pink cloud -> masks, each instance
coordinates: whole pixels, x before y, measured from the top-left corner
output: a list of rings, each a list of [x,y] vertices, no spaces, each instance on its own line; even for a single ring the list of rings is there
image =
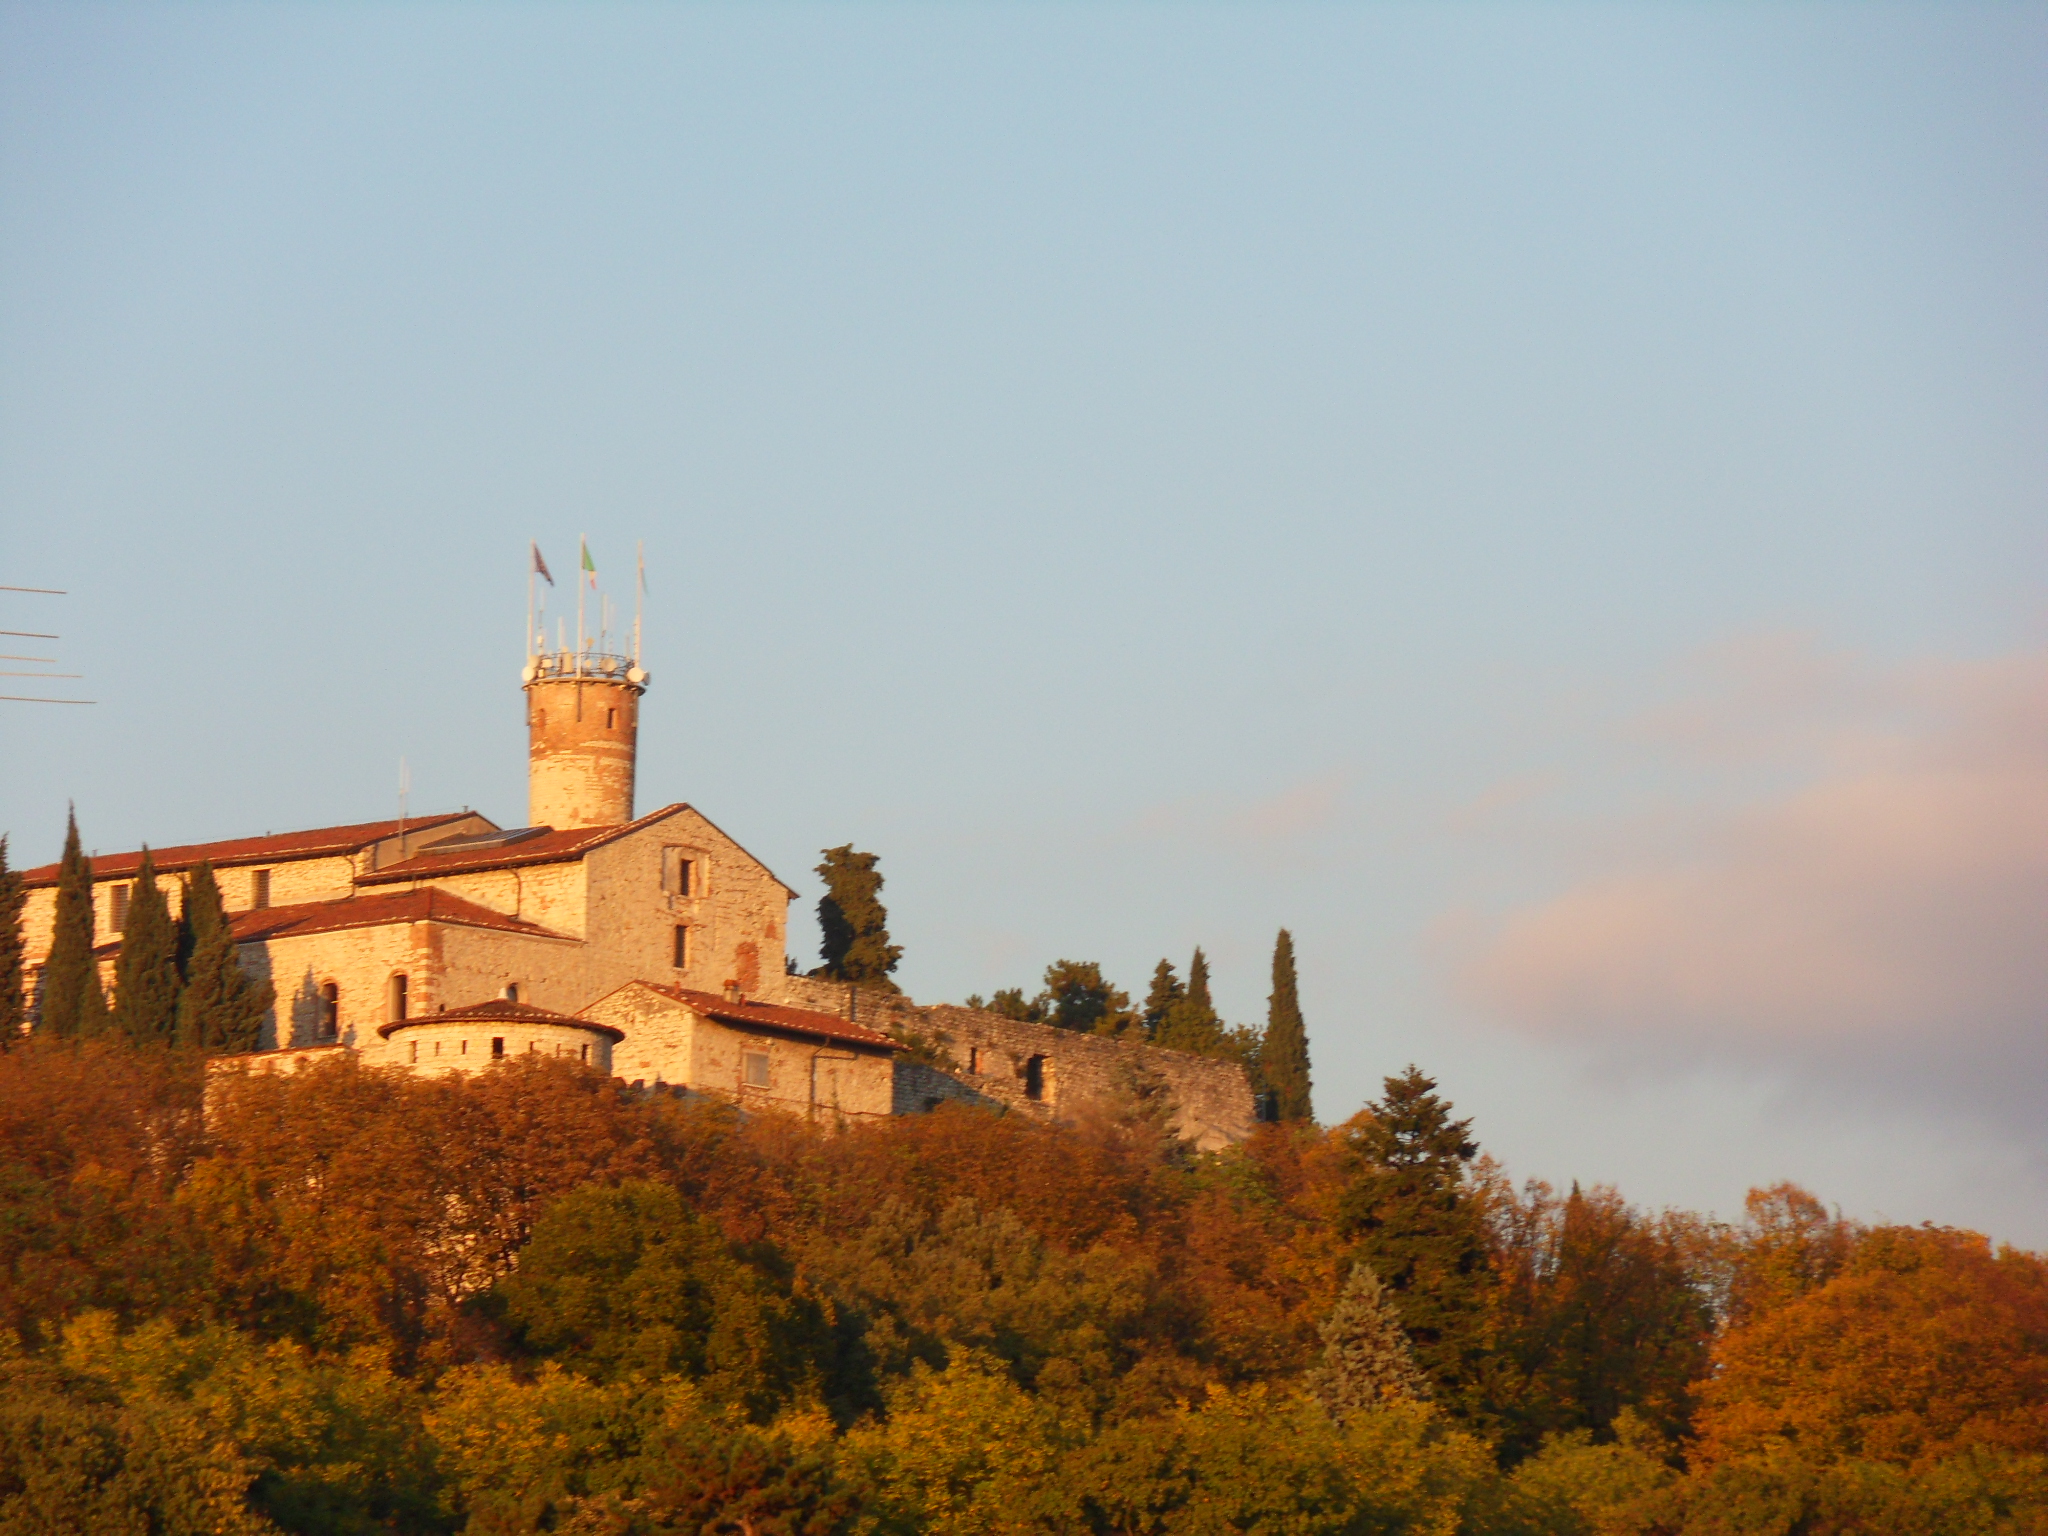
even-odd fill
[[[1636,740],[1655,739],[1697,762],[1778,751],[1805,755],[1810,772],[1802,786],[1731,810],[1707,810],[1684,851],[1640,849],[1552,897],[1514,911],[1460,945],[1463,990],[1518,1028],[1589,1043],[1635,1060],[1766,1062],[1840,1082],[1878,1079],[1894,1090],[1939,1096],[1959,1089],[1991,1108],[2036,1115],[2048,1075],[2048,654],[1884,669],[1838,662],[1820,668],[1796,646],[1778,651],[1793,677],[1772,679],[1766,647],[1752,647],[1709,688],[1638,720]]]

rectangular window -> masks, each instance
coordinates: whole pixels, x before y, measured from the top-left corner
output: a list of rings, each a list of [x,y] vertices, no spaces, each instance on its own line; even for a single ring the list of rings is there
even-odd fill
[[[267,869],[253,871],[251,879],[251,909],[267,909],[271,903],[270,887],[271,883],[271,871]]]
[[[115,932],[124,932],[131,899],[131,886],[124,884],[110,886],[110,929]]]
[[[587,1063],[589,1059],[589,1047],[587,1043],[580,1047],[580,1053],[579,1058],[582,1062]]]
[[[695,888],[695,873],[694,862],[688,855],[688,850],[678,847],[671,846],[663,848],[662,882],[663,888],[671,897],[688,897],[700,894]]]
[[[743,1079],[746,1086],[765,1088],[769,1086],[769,1073],[770,1059],[767,1053],[744,1053],[743,1062]]]
[[[1024,1092],[1027,1099],[1037,1101],[1043,1099],[1045,1088],[1045,1072],[1046,1058],[1042,1056],[1033,1056],[1026,1062],[1024,1072]]]
[[[496,1037],[491,1040],[491,1055],[494,1060],[502,1059],[505,1055],[505,1040],[501,1037]]]
[[[970,1074],[979,1075],[981,1070],[979,1048],[970,1048],[969,1054],[968,1069]]]
[[[689,929],[685,926],[679,925],[674,928],[673,964],[676,969],[686,969],[689,962]]]
[[[416,1041],[411,1043],[410,1050],[410,1062],[417,1063],[419,1056],[419,1043]]]
[[[389,980],[388,1014],[390,1022],[403,1022],[408,1018],[409,984],[408,976],[404,973],[394,973]]]

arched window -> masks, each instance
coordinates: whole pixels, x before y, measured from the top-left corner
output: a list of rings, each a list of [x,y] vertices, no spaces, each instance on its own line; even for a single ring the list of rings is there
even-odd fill
[[[404,1022],[408,1017],[409,989],[409,977],[404,973],[395,973],[390,976],[387,986],[387,1013],[389,1022]]]
[[[506,984],[503,990],[503,996],[505,1000],[513,1002],[519,1001],[520,993],[519,985],[515,982]]]
[[[338,983],[331,981],[322,985],[319,992],[318,1034],[321,1041],[330,1041],[338,1039],[339,1029],[339,990]]]

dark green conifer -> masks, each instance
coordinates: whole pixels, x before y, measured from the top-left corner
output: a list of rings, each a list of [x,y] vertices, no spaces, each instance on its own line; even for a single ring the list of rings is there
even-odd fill
[[[1147,1038],[1156,1039],[1172,1007],[1184,998],[1185,991],[1171,962],[1162,958],[1155,969],[1141,1017],[1142,1025]]]
[[[1098,962],[1079,962],[1062,959],[1049,966],[1044,977],[1045,989],[1031,1007],[1036,1017],[1062,1029],[1113,1036],[1123,1034],[1133,1023],[1128,996],[1105,979]]]
[[[1469,1136],[1470,1120],[1453,1120],[1449,1103],[1435,1093],[1436,1083],[1411,1065],[1403,1075],[1385,1078],[1383,1099],[1371,1104],[1346,1127],[1345,1140],[1355,1164],[1338,1204],[1338,1232],[1354,1242],[1356,1256],[1371,1265],[1393,1297],[1416,1356],[1445,1406],[1469,1419],[1484,1417],[1482,1385],[1486,1374],[1485,1301],[1491,1273],[1483,1214],[1468,1181],[1466,1166],[1479,1150]]]
[[[133,1044],[169,1046],[175,1041],[180,980],[178,970],[178,931],[166,898],[157,883],[153,858],[146,845],[131,889],[116,967],[115,1025]]]
[[[9,1050],[23,1031],[27,1014],[24,965],[24,944],[20,925],[27,891],[20,873],[9,868],[8,839],[0,835],[0,1051]]]
[[[209,864],[202,862],[188,879],[181,922],[184,984],[178,1004],[177,1039],[182,1048],[210,1053],[253,1051],[259,1043],[261,1026],[275,999],[271,982],[253,983],[241,966],[217,882]]]
[[[855,851],[849,844],[823,850],[823,861],[815,870],[828,887],[818,906],[823,964],[809,974],[814,977],[842,981],[892,993],[901,990],[891,978],[903,950],[889,942],[885,909],[878,896],[884,882],[877,868],[878,855]]]
[[[1319,1330],[1325,1346],[1322,1365],[1310,1374],[1309,1387],[1328,1410],[1339,1415],[1430,1397],[1428,1381],[1417,1364],[1400,1317],[1369,1263],[1355,1262],[1343,1292]]]
[[[74,814],[69,815],[56,895],[52,944],[42,976],[38,1032],[57,1038],[76,1038],[101,1033],[108,1025],[108,1012],[94,956],[94,915],[91,865],[82,850]]]
[[[1212,1056],[1238,1054],[1224,1030],[1211,1002],[1208,963],[1200,946],[1194,950],[1184,994],[1168,1007],[1154,1042],[1163,1047]]]
[[[1310,1067],[1304,1022],[1299,1004],[1293,943],[1288,929],[1279,930],[1273,957],[1272,991],[1269,997],[1268,1020],[1260,1051],[1260,1068],[1267,1090],[1274,1095],[1277,1118],[1285,1122],[1305,1122],[1312,1119]]]

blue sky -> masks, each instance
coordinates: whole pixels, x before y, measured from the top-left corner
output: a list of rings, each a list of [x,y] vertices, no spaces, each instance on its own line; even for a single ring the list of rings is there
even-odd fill
[[[2040,6],[32,6],[0,5],[0,576],[70,597],[0,596],[0,629],[50,630],[92,709],[4,704],[0,821],[23,862],[53,856],[67,799],[106,851],[391,814],[403,755],[416,809],[471,804],[510,824],[523,815],[519,632],[529,538],[563,571],[583,533],[617,595],[644,540],[650,591],[642,804],[690,799],[814,898],[817,849],[848,840],[881,853],[907,989],[930,1001],[1032,981],[1056,957],[1095,958],[1136,991],[1158,957],[1208,948],[1227,1013],[1261,1018],[1274,929],[1297,934],[1321,1116],[1341,1120],[1411,1059],[1431,1070],[1516,1175],[1615,1182],[1637,1200],[1735,1211],[1747,1184],[1794,1177],[1858,1215],[1951,1221],[2048,1244],[2048,976],[2033,940],[2048,912],[2048,378],[2048,9]]]

